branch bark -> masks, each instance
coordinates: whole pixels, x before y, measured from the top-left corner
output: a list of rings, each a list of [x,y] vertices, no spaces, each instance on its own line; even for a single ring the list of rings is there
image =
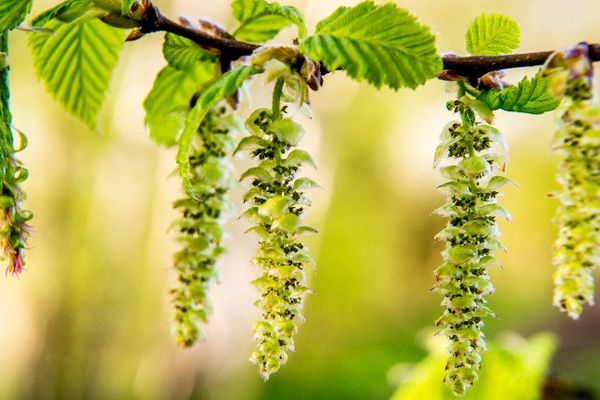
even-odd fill
[[[169,19],[162,14],[157,7],[149,1],[145,1],[140,5],[143,9],[140,24],[140,32],[147,33],[161,31],[169,32],[190,39],[205,49],[217,50],[224,59],[234,60],[251,54],[261,46],[228,38],[216,37],[190,25],[185,25]],[[478,78],[489,72],[507,69],[543,65],[554,51],[537,52],[514,54],[498,56],[468,56],[446,55],[442,57],[444,70],[463,76],[474,78]],[[589,56],[592,61],[600,61],[600,44],[589,44]],[[322,69],[323,74],[330,72]]]
[[[260,46],[254,44],[238,41],[234,39],[216,37],[205,32],[190,25],[179,23],[164,16],[156,6],[149,1],[145,1],[139,6],[143,8],[140,21],[140,32],[147,33],[162,31],[172,33],[191,40],[206,49],[219,51],[222,57],[232,60],[251,54]]]

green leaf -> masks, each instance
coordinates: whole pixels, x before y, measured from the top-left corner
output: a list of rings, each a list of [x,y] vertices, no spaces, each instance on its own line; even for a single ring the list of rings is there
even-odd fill
[[[257,136],[247,136],[241,140],[236,148],[233,153],[236,154],[243,150],[255,150],[263,147],[268,144],[268,141]]]
[[[215,70],[214,64],[208,63],[198,63],[186,70],[178,70],[170,66],[163,68],[156,77],[154,84],[144,102],[144,108],[146,112],[145,121],[151,138],[160,145],[171,146],[175,144],[177,136],[183,128],[186,117],[191,108],[191,101],[194,95],[200,90],[201,86],[214,78]]]
[[[280,227],[289,232],[293,232],[297,229],[300,222],[300,219],[298,215],[288,212],[276,219],[275,228]]]
[[[97,117],[109,85],[111,76],[118,59],[121,48],[124,43],[124,31],[109,26],[96,19],[81,18],[69,23],[64,23],[54,19],[47,21],[42,27],[52,30],[55,34],[35,33],[30,36],[30,42],[37,74],[39,78],[45,82],[47,88],[63,106],[93,129],[97,128]]]
[[[475,176],[486,173],[490,171],[490,166],[488,162],[484,159],[480,157],[475,156],[471,156],[471,157],[464,159],[458,163],[458,166],[466,176]]]
[[[449,147],[459,141],[458,137],[457,139],[446,140],[437,145],[434,155],[434,161],[433,165],[435,169],[441,160],[445,157]]]
[[[263,43],[275,37],[279,32],[282,29],[293,24],[297,26],[299,39],[303,39],[306,35],[306,28],[302,14],[298,9],[292,6],[286,6],[261,0],[234,0],[232,4],[234,17],[240,22],[240,26],[235,30],[234,35],[236,39],[256,43]]]
[[[62,22],[71,22],[85,14],[88,11],[92,9],[93,5],[92,0],[68,0],[40,14],[31,22],[32,26],[43,26],[52,19],[57,19]]]
[[[184,129],[178,141],[179,145],[177,156],[177,162],[179,166],[179,172],[184,181],[184,186],[189,193],[193,195],[189,178],[190,174],[188,160],[188,153],[195,133],[210,109],[226,98],[230,96],[238,90],[249,77],[259,71],[254,66],[244,66],[229,71],[224,74],[217,80],[203,90],[194,107],[188,115],[185,124]]]
[[[471,259],[475,255],[475,251],[473,248],[464,246],[456,246],[448,249],[448,255],[451,261],[456,264],[461,264]]]
[[[534,77],[530,78],[526,77],[519,82],[518,86],[512,86],[499,90],[491,90],[483,91],[478,95],[477,99],[487,104],[489,108],[493,110],[502,109],[506,111],[534,114],[541,114],[555,109],[560,105],[560,100],[552,95],[550,91],[550,81],[542,76],[541,70]]]
[[[307,189],[320,188],[319,184],[313,180],[309,178],[302,177],[293,182],[293,186],[294,190],[302,190]]]
[[[92,0],[95,6],[103,10],[108,11],[112,13],[119,14],[121,13],[124,7],[123,1],[121,0]],[[126,3],[129,0],[125,0]]]
[[[507,185],[511,185],[516,186],[518,185],[514,182],[503,176],[498,175],[491,178],[487,185],[486,189],[491,191],[500,189],[501,188]]]
[[[512,220],[511,214],[503,207],[496,203],[492,203],[481,207],[478,211],[481,215],[491,216],[504,218],[508,221]]]
[[[32,4],[32,0],[0,0],[0,32],[10,31],[20,25],[30,11]]]
[[[273,122],[271,126],[274,132],[278,139],[292,146],[297,145],[304,133],[302,126],[290,119],[281,119]]]
[[[291,151],[285,160],[283,160],[283,165],[291,167],[298,166],[306,164],[316,169],[316,164],[314,160],[308,152],[298,149],[294,149],[296,150]]]
[[[518,48],[520,44],[520,28],[517,22],[506,16],[499,14],[483,14],[474,19],[469,26],[466,35],[466,48],[469,53],[476,56],[491,56],[507,54]]]
[[[269,172],[269,171],[264,168],[258,167],[251,167],[241,175],[240,180],[241,181],[249,177],[252,177],[260,179],[264,181],[271,181],[273,178]]]
[[[289,203],[289,199],[283,196],[279,195],[274,196],[269,198],[262,204],[258,207],[258,211],[260,215],[267,216],[267,215],[272,216],[278,215],[282,213],[287,207]]]
[[[311,58],[322,62],[331,72],[341,68],[351,77],[358,80],[366,80],[377,87],[386,85],[394,89],[405,87],[414,88],[437,76],[441,72],[443,65],[435,46],[435,37],[428,28],[418,23],[414,16],[393,4],[376,5],[371,1],[365,1],[353,7],[340,7],[330,16],[317,25],[316,34],[307,38],[300,43],[300,49]]]
[[[171,67],[182,70],[192,67],[199,61],[211,61],[215,58],[195,43],[188,39],[171,33],[166,33],[163,45],[163,55]]]

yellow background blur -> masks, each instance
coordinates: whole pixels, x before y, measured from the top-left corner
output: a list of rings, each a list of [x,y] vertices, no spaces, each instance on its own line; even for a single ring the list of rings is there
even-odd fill
[[[231,221],[230,252],[220,264],[222,283],[212,291],[215,307],[206,342],[191,350],[178,349],[171,338],[168,288],[174,277],[169,265],[174,247],[167,230],[175,215],[170,204],[179,194],[178,179],[169,176],[174,168],[174,152],[154,146],[144,131],[142,102],[163,62],[160,50],[163,35],[155,34],[125,46],[102,117],[103,134],[94,134],[60,108],[35,78],[24,31],[11,34],[11,78],[15,126],[28,134],[30,145],[21,155],[30,172],[27,206],[34,211],[32,248],[27,257],[27,271],[19,278],[0,278],[0,399],[200,399],[204,400],[305,399],[387,399],[397,384],[389,372],[395,364],[417,361],[425,354],[418,341],[420,331],[430,328],[439,312],[439,296],[428,292],[441,247],[431,239],[444,223],[430,212],[443,202],[443,195],[434,189],[442,180],[432,168],[433,153],[441,127],[453,117],[445,108],[445,84],[434,80],[415,91],[377,91],[337,73],[327,76],[324,89],[312,95],[314,119],[304,122],[308,132],[302,144],[318,159],[317,177],[324,189],[314,192],[310,221],[322,232],[309,243],[319,267],[311,282],[317,293],[307,298],[306,323],[301,326],[296,348],[287,365],[265,385],[247,360],[252,344],[251,323],[258,315],[252,304],[256,296],[250,282],[258,271],[249,263],[257,238],[243,234],[245,221]],[[498,114],[497,123],[512,147],[507,175],[521,186],[507,189],[503,201],[514,217],[513,223],[501,225],[508,254],[502,256],[506,269],[492,272],[497,291],[490,303],[501,317],[486,324],[490,338],[509,330],[528,336],[539,331],[555,331],[561,343],[550,373],[585,386],[600,382],[600,307],[588,309],[580,321],[573,323],[551,306],[550,246],[556,231],[550,220],[556,203],[546,195],[556,188],[553,176],[557,158],[548,151],[554,120],[552,113],[541,116]],[[482,12],[501,12],[518,20],[522,28],[522,51],[555,49],[582,41],[599,41],[600,2],[593,0],[478,1],[474,0],[397,1],[435,31],[440,51],[464,53],[464,33],[469,22]],[[158,2],[167,16],[209,17],[233,28],[228,1],[175,0]],[[304,11],[311,27],[339,6],[355,4],[350,0],[308,0],[289,2]],[[261,78],[252,84],[254,106],[268,101]],[[55,1],[35,1],[34,14],[54,5]],[[514,79],[534,70],[517,70],[508,75]],[[294,32],[285,32],[277,39],[288,43]],[[247,161],[238,158],[236,164],[240,172]],[[239,205],[241,189],[232,193]]]

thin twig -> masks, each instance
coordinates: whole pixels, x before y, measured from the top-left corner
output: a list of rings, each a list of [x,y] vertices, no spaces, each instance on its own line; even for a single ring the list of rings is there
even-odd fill
[[[142,33],[147,33],[161,31],[169,32],[190,39],[202,47],[220,52],[223,57],[232,60],[252,54],[259,46],[258,45],[227,38],[222,38],[211,35],[190,25],[185,25],[169,19],[163,15],[155,5],[148,1],[144,1],[141,5],[143,9],[142,18],[140,22],[140,29]],[[477,78],[489,72],[506,69],[543,65],[554,51],[537,52],[496,56],[468,56],[446,55],[442,57],[444,70],[463,76]],[[590,60],[595,61],[600,61],[600,44],[589,44]],[[322,73],[328,73],[324,69]]]
[[[140,6],[144,8],[140,22],[140,29],[142,33],[148,33],[162,31],[172,33],[184,37],[193,41],[202,47],[219,51],[223,57],[234,60],[243,56],[249,55],[261,46],[253,44],[239,41],[232,39],[216,37],[192,26],[193,25],[182,24],[165,17],[155,5],[148,1],[144,1]]]

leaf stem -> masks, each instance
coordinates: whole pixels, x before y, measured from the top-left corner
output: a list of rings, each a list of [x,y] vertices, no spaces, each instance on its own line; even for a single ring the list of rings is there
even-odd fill
[[[272,121],[278,120],[281,116],[281,98],[283,89],[284,81],[281,77],[277,79],[274,89],[272,103]]]

